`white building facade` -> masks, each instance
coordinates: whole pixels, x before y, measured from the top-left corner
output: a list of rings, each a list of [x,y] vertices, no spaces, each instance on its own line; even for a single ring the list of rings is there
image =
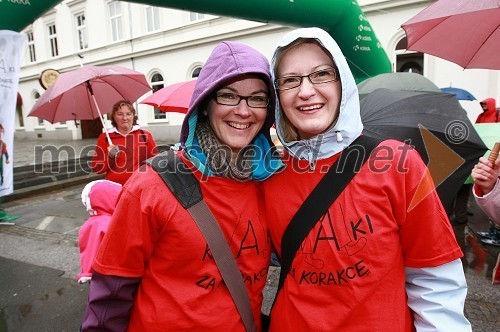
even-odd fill
[[[41,73],[48,68],[63,72],[76,69],[83,65],[119,65],[144,73],[154,91],[164,86],[196,77],[213,48],[219,41],[232,40],[251,45],[270,58],[276,42],[290,27],[145,5],[122,1],[100,0],[64,0],[23,31],[28,37],[20,79],[15,138],[62,139],[77,139],[95,137],[99,133],[91,127],[98,124],[88,121],[69,121],[54,124],[28,115],[39,96],[45,91],[39,81]],[[399,26],[434,1],[426,0],[359,0],[358,2],[392,63],[395,71],[410,62],[415,65],[412,69],[420,72],[440,87],[454,86],[470,91],[479,101],[461,102],[473,122],[481,110],[478,102],[489,97],[500,99],[500,72],[495,70],[473,69],[464,70],[456,64],[431,56],[406,52],[401,48],[404,32]],[[153,133],[156,140],[176,142],[184,115],[177,113],[162,113],[147,105],[136,103],[140,125]],[[144,99],[150,92],[137,100]]]

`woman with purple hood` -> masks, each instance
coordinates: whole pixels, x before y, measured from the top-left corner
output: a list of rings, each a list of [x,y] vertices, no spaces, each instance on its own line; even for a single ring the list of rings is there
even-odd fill
[[[99,330],[122,331],[170,331],[189,330],[218,331],[244,331],[245,327],[203,235],[190,215],[180,204],[156,172],[148,165],[144,165],[129,180],[124,187],[108,230],[95,260],[88,305],[82,327],[83,331]],[[283,166],[278,156],[274,156],[269,131],[274,120],[273,108],[275,97],[267,59],[253,48],[234,42],[222,42],[216,46],[199,75],[188,112],[184,121],[180,138],[181,148],[176,154],[191,170],[200,183],[203,197],[220,226],[233,253],[250,298],[255,323],[260,331],[260,313],[270,256],[271,248],[260,183]]]

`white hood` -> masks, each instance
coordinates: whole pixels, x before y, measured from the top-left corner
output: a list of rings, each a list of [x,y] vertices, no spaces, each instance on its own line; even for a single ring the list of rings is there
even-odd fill
[[[325,133],[311,139],[287,142],[284,139],[280,122],[283,112],[277,97],[276,100],[276,127],[278,136],[284,147],[294,156],[300,159],[304,159],[309,160],[310,164],[314,165],[316,160],[327,158],[343,150],[357,138],[361,134],[363,127],[361,120],[358,90],[353,76],[345,58],[338,45],[326,31],[318,28],[304,28],[291,31],[283,36],[276,46],[271,62],[272,80],[276,79],[274,70],[278,51],[282,48],[290,44],[299,38],[316,39],[332,55],[333,59],[339,70],[342,89],[342,96],[340,107],[339,117],[334,127],[333,127]],[[343,141],[339,142],[337,138],[337,131],[341,136]]]

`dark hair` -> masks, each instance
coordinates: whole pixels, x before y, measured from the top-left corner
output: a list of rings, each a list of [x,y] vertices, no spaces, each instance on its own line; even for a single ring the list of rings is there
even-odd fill
[[[136,110],[134,108],[132,103],[128,100],[120,100],[114,104],[111,113],[111,117],[110,115],[112,125],[113,125],[116,129],[117,125],[115,121],[114,118],[115,113],[123,106],[128,106],[130,111],[132,111],[134,118],[133,125],[136,125],[137,123],[138,118],[136,114]]]

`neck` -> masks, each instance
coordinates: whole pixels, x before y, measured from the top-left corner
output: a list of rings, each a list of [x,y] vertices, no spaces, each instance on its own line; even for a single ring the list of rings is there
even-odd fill
[[[196,129],[195,133],[201,148],[205,154],[207,159],[207,167],[211,168],[218,176],[244,181],[250,179],[251,173],[251,165],[249,161],[245,160],[238,160],[239,152],[229,148],[228,146],[220,145],[210,127],[207,123],[198,123]]]
[[[123,129],[117,128],[118,132],[119,132],[124,135],[127,135],[129,132],[130,134],[130,132],[132,128],[128,129],[129,128],[121,128]]]

